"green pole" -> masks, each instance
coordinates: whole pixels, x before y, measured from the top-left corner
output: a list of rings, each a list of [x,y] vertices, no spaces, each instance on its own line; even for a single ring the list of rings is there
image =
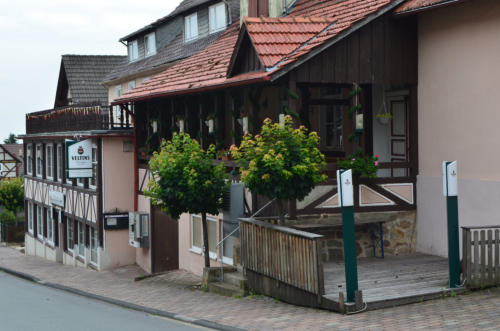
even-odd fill
[[[459,244],[459,236],[458,213],[458,198],[455,196],[448,196],[447,199],[447,212],[448,234],[448,244],[449,266],[450,284],[450,288],[456,288],[461,286],[460,278],[460,267]]]
[[[346,289],[347,293],[347,302],[355,302],[355,294],[358,289],[357,260],[355,237],[354,216],[353,182],[352,179],[352,170],[337,170],[337,181],[339,197],[339,201],[341,206],[343,230],[344,256],[345,266]]]
[[[446,197],[447,209],[448,244],[449,274],[449,284],[450,288],[457,288],[461,286],[460,277],[460,263],[459,240],[458,202],[458,186],[457,163],[456,161],[454,162],[445,162],[443,171],[444,191]]]
[[[358,289],[357,260],[355,238],[354,219],[354,207],[350,206],[351,207],[342,207],[343,235],[345,267],[346,288],[347,294],[347,302],[355,302],[355,293]]]

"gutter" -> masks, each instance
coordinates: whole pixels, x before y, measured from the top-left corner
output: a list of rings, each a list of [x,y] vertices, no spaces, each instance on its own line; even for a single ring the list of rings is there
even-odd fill
[[[467,0],[447,0],[449,1],[445,1],[425,6],[416,8],[401,12],[395,13],[394,12],[394,16],[404,16],[422,12],[434,9],[439,7],[443,7],[457,3],[461,2],[465,2]]]
[[[110,105],[118,105],[127,103],[132,102],[144,101],[158,98],[183,95],[195,93],[215,90],[221,88],[225,88],[241,86],[267,82],[271,81],[271,77],[267,75],[265,76],[259,77],[246,80],[242,80],[228,81],[218,84],[196,88],[179,90],[168,92],[160,92],[147,95],[141,97],[133,98],[134,97],[129,98],[121,99],[117,101],[113,101]]]

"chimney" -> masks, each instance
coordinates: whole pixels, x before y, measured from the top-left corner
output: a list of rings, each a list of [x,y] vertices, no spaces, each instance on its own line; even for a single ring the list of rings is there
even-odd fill
[[[241,23],[244,17],[258,17],[262,16],[267,17],[277,17],[286,15],[288,10],[295,0],[240,0],[240,13]]]

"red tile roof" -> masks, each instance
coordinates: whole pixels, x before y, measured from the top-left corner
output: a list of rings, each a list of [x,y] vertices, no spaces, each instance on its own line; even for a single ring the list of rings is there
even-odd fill
[[[219,39],[205,49],[173,66],[115,100],[115,103],[141,100],[149,98],[186,93],[191,93],[207,89],[214,89],[225,85],[249,83],[259,81],[270,80],[272,75],[289,64],[296,61],[316,48],[350,28],[356,23],[377,12],[389,4],[395,5],[402,1],[394,0],[299,0],[291,14],[286,18],[245,18],[245,24],[262,64],[266,67],[266,71],[250,73],[236,76],[231,78],[227,77],[228,68],[239,36],[238,22],[234,23]]]
[[[412,12],[426,9],[443,5],[451,4],[452,3],[462,2],[465,0],[459,1],[461,0],[409,0],[396,9],[395,13],[399,14]]]

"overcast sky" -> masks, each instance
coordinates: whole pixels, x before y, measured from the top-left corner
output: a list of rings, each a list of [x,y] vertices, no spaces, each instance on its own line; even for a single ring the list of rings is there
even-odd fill
[[[170,13],[182,0],[52,0],[48,1],[32,0],[0,0],[0,135],[0,144],[10,133],[21,134],[25,132],[25,113],[53,108],[61,56],[65,54],[100,55],[126,55],[126,47],[117,41],[122,37]]]

